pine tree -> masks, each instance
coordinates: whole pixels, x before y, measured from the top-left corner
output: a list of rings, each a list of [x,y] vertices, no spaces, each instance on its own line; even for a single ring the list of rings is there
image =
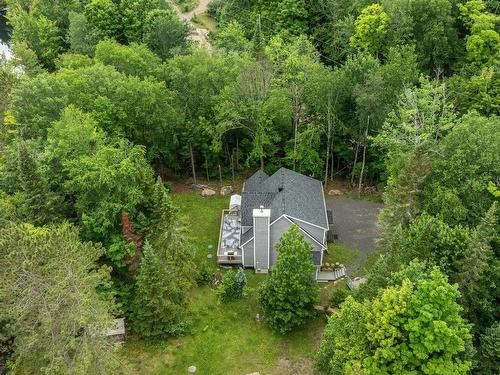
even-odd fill
[[[264,320],[275,330],[284,333],[303,323],[314,315],[313,305],[319,300],[319,288],[314,278],[315,267],[313,263],[311,254],[312,246],[307,242],[297,226],[293,224],[288,231],[284,233],[276,247],[278,258],[272,273],[265,282],[259,294],[259,302],[264,314]]]
[[[138,274],[134,299],[132,306],[132,327],[137,334],[146,339],[153,340],[160,340],[172,336],[183,334],[187,327],[185,303],[186,303],[186,296],[184,292],[177,284],[173,272],[162,265],[158,257],[147,240],[143,246],[144,259]]]
[[[174,204],[163,183],[161,177],[158,177],[152,191],[149,203],[150,207],[150,224],[148,230],[148,237],[159,258],[164,264],[169,266],[178,284],[183,289],[191,286],[195,277],[196,271],[190,244],[186,234],[185,227],[182,222],[177,208]]]
[[[111,314],[115,309],[114,303],[103,293],[99,293],[110,284],[109,267],[97,265],[104,254],[104,248],[89,242],[80,242],[78,230],[66,224],[49,228],[38,228],[28,224],[22,224],[0,230],[0,317],[0,355],[1,357],[2,322],[8,322],[6,328],[8,335],[14,338],[12,362],[14,373],[61,374],[109,374],[116,373],[118,363],[115,353],[116,345],[105,336],[114,325]]]
[[[18,149],[18,173],[22,195],[22,201],[20,210],[24,221],[29,222],[35,225],[42,226],[54,221],[58,218],[58,211],[62,204],[60,197],[51,191],[47,181],[42,174],[38,163],[36,157],[25,142],[20,142]]]
[[[497,228],[498,224],[498,219],[497,202],[495,202],[487,212],[479,225],[474,231],[468,247],[465,252],[465,256],[460,265],[460,271],[457,276],[457,281],[459,284],[462,297],[461,299],[467,316],[475,325],[475,329],[480,329],[491,324],[494,320],[496,307],[495,293],[495,285],[498,285],[498,276],[499,262],[496,258],[490,243],[495,240],[498,236]]]

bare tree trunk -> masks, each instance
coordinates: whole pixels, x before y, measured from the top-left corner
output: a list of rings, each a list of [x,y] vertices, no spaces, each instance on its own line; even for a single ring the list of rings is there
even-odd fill
[[[334,177],[334,159],[333,146],[333,142],[331,146],[332,150],[331,155],[330,172],[330,181],[333,181]]]
[[[194,184],[197,184],[196,172],[195,168],[195,164],[194,155],[191,143],[189,143],[189,148],[191,163],[192,173]]]
[[[205,161],[206,171],[207,181],[210,182],[209,171],[208,166],[208,162],[207,160]]]
[[[354,183],[354,176],[357,163],[358,153],[360,144],[360,140],[358,139],[356,142],[356,148],[354,160],[353,166],[351,174],[351,179],[350,181],[351,187]]]
[[[328,112],[327,116],[328,120],[327,135],[327,146],[325,162],[325,171],[324,184],[325,188],[326,188],[328,180],[329,162],[330,152],[330,144],[331,130],[330,109],[330,101],[329,99],[328,108]],[[333,161],[332,159],[332,163],[333,165]]]
[[[294,135],[294,142],[293,161],[293,169],[295,172],[296,168],[296,159],[297,141],[297,122],[295,116],[294,117],[293,121]]]
[[[296,169],[297,143],[297,136],[299,117],[300,106],[299,99],[299,90],[297,86],[293,84],[292,90],[294,95],[293,102],[293,115],[292,115],[294,138],[293,164],[293,168],[294,172]]]
[[[236,143],[236,167],[238,171],[239,169],[239,139],[237,136]]]
[[[324,186],[326,187],[328,180],[329,165],[330,153],[330,136],[328,133],[327,138],[327,146],[325,162],[325,169]]]
[[[366,145],[368,132],[370,117],[368,116],[367,122],[367,126],[365,131],[365,135],[363,143],[363,154],[361,171],[360,173],[358,187],[358,198],[360,198],[364,171],[366,158]]]
[[[220,187],[222,187],[223,184],[222,179],[222,173],[221,166],[219,163],[218,167],[219,171]]]
[[[234,159],[234,151],[231,155],[231,161],[232,177],[232,182],[234,186],[235,180],[235,176]]]

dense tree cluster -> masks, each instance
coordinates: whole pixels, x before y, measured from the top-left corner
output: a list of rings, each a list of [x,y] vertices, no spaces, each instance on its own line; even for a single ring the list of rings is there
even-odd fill
[[[187,293],[196,278],[191,251],[178,213],[160,177],[224,173],[259,168],[272,172],[283,165],[325,182],[341,177],[360,190],[368,184],[385,188],[379,248],[384,254],[370,272],[367,283],[341,306],[340,314],[330,320],[317,360],[320,370],[332,373],[399,373],[407,371],[430,373],[489,373],[498,367],[498,339],[499,229],[498,222],[500,125],[499,79],[500,47],[497,1],[467,0],[212,0],[208,12],[218,21],[218,31],[210,34],[211,50],[196,47],[188,39],[190,29],[163,0],[6,0],[15,60],[0,59],[0,246],[8,272],[0,274],[0,315],[0,338],[14,337],[13,365],[46,369],[47,373],[64,371],[65,365],[83,373],[99,372],[95,366],[114,366],[112,348],[98,340],[112,313],[126,315],[136,332],[151,340],[184,333],[189,327]],[[285,332],[307,320],[317,296],[307,246],[294,229],[280,242],[278,265],[259,296],[265,319],[275,329]],[[94,303],[100,310],[96,321],[88,319],[88,310]],[[27,305],[22,298],[25,291],[42,298]],[[80,275],[75,293],[67,275]],[[36,340],[27,341],[27,325],[34,327]],[[95,362],[93,350],[103,351],[103,364]],[[46,343],[48,329],[56,329],[52,344]],[[355,340],[357,351],[345,352],[345,346]],[[43,357],[30,357],[30,348],[38,348]],[[228,275],[228,284],[239,285],[236,275]],[[58,310],[54,298],[69,301]],[[435,287],[445,293],[438,298],[430,292]],[[58,326],[59,317],[65,317],[67,326]],[[25,254],[27,262],[15,258],[14,254]],[[19,291],[5,287],[14,281]],[[37,277],[42,283],[18,277]],[[432,339],[431,328],[440,331]],[[24,267],[21,276],[13,270]],[[422,315],[423,305],[431,310]],[[79,297],[83,303],[71,305]]]
[[[459,294],[457,287],[449,284],[441,272],[436,268],[429,272],[420,264],[413,263],[391,278],[392,285],[381,291],[372,301],[357,302],[350,295],[341,306],[339,314],[330,316],[316,360],[316,367],[321,373],[334,374],[374,374],[378,373],[391,374],[411,373],[434,374],[466,374],[471,367],[471,363],[461,355],[466,349],[466,344],[470,336],[468,326],[460,315],[461,308],[457,301]]]

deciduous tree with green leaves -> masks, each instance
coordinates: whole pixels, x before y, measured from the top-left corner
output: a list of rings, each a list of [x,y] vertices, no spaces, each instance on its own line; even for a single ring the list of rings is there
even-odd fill
[[[317,355],[316,366],[322,373],[369,374],[380,373],[467,374],[471,366],[471,362],[463,359],[467,342],[471,339],[470,327],[461,316],[461,308],[457,301],[460,295],[456,285],[450,285],[443,274],[436,268],[428,272],[406,273],[406,277],[398,278],[402,281],[381,291],[372,301],[356,302],[350,296],[341,306],[339,314],[332,315],[325,330],[325,334]],[[411,280],[407,277],[411,274]]]
[[[297,225],[292,225],[282,236],[276,247],[278,258],[271,274],[263,284],[259,293],[259,303],[263,311],[263,317],[266,323],[273,329],[281,333],[285,333],[302,324],[315,315],[313,305],[319,301],[319,288],[314,277],[315,267],[312,261],[312,246],[305,239]]]
[[[353,35],[351,36],[350,41],[351,45],[360,49],[373,53],[377,53],[381,49],[384,38],[387,33],[390,19],[381,4],[372,4],[363,9],[360,15],[354,23],[355,30]]]

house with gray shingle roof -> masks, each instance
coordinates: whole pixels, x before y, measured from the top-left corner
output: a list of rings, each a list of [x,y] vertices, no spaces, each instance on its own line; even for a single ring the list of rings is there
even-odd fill
[[[312,245],[311,257],[314,263],[318,268],[322,265],[323,253],[326,248],[326,234],[328,230],[328,222],[322,182],[285,168],[281,168],[271,176],[260,170],[253,175],[244,183],[240,198],[241,205],[236,211],[228,212],[226,219],[222,218],[221,229],[221,237],[219,248],[218,262],[222,264],[239,264],[247,268],[253,268],[258,272],[266,273],[272,269],[277,259],[277,253],[275,247],[282,235],[291,225],[296,224],[304,234],[304,238]],[[228,232],[223,227],[232,230],[232,236],[233,240],[229,249],[225,236],[229,239]],[[232,225],[225,224],[232,217]]]

